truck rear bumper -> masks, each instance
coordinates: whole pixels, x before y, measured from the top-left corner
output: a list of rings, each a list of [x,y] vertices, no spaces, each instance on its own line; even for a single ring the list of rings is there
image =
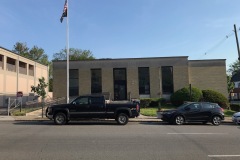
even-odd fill
[[[136,111],[132,111],[132,116],[129,118],[134,118],[139,116],[140,114],[140,113]]]

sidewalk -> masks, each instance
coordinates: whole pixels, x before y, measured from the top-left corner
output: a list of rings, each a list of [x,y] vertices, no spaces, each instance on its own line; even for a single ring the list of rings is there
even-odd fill
[[[30,115],[28,116],[0,116],[0,121],[49,121],[49,119],[48,118],[44,116],[43,119],[41,115]],[[157,118],[158,117],[152,117],[140,115],[139,117],[135,118],[131,118],[130,117],[129,122],[162,122],[162,120]],[[231,119],[231,117],[225,117],[225,120],[221,122],[224,123],[233,123]]]

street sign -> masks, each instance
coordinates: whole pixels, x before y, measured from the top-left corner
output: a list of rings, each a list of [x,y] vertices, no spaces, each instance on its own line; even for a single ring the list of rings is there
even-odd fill
[[[18,91],[17,93],[17,97],[23,97],[23,92],[22,91]]]

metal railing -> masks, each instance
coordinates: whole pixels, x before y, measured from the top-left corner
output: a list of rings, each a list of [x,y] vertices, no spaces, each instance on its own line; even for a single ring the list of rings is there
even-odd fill
[[[28,108],[28,110],[33,110],[42,109],[42,118],[45,113],[47,107],[55,104],[60,104],[65,103],[65,99],[66,99],[65,97],[61,97],[61,98],[50,99],[46,99],[45,102],[39,102],[38,100],[30,101],[26,102],[26,108]]]
[[[22,108],[22,99],[16,99],[10,100],[12,99],[8,98],[8,117],[10,114],[10,112],[16,108],[20,107],[20,112]]]

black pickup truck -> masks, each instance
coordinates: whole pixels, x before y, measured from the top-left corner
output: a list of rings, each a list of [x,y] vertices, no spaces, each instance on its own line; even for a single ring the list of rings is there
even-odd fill
[[[123,102],[119,101],[106,103],[103,95],[87,95],[85,96],[81,96],[75,99],[71,102],[68,104],[63,104],[53,105],[47,108],[46,111],[46,115],[49,119],[54,120],[54,123],[58,125],[63,125],[69,122],[70,120],[87,119],[95,118],[100,119],[114,119],[119,123],[117,124],[123,125],[127,124],[129,118],[133,118],[139,116],[140,108],[139,104],[135,102]]]

